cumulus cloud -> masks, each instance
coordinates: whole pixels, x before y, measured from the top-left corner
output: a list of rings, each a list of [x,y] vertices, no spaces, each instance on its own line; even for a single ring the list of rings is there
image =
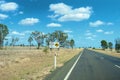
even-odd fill
[[[86,38],[86,39],[93,40],[95,40],[93,39],[97,36],[89,31],[91,30],[87,30],[85,34]]]
[[[64,30],[65,33],[72,33],[74,31],[68,30]]]
[[[8,18],[8,15],[2,14],[0,14],[0,20],[4,20],[4,19]]]
[[[24,14],[24,12],[22,11],[20,11],[19,14]]]
[[[60,3],[56,4],[52,4],[48,7],[50,7],[50,11],[53,11],[54,13],[54,15],[48,17],[55,18],[57,18],[57,20],[62,22],[65,21],[80,21],[85,20],[90,18],[92,12],[92,8],[90,7],[82,7],[74,9],[70,6],[63,3]]]
[[[11,34],[14,35],[19,35],[24,36],[26,34],[15,31],[12,31]]]
[[[98,20],[94,22],[90,22],[89,25],[92,27],[96,27],[106,24],[102,21]]]
[[[46,25],[48,26],[46,27],[61,27],[61,24],[55,23],[51,23]]]
[[[5,11],[12,11],[17,10],[18,6],[18,4],[14,2],[7,2],[9,3],[3,2],[5,3],[1,3],[0,8],[0,10]]]
[[[98,20],[94,22],[91,22],[88,24],[92,27],[98,27],[104,25],[109,25],[107,26],[112,25],[114,24],[111,22],[104,22],[100,20]]]
[[[37,18],[24,18],[26,19],[22,19],[19,23],[21,25],[25,25],[25,26],[29,25],[33,25],[39,22],[39,19]]]
[[[103,30],[102,29],[98,29],[98,30],[95,31],[97,32],[103,32]]]
[[[109,35],[109,34],[113,34],[115,32],[113,31],[108,31],[104,32],[104,34]]]

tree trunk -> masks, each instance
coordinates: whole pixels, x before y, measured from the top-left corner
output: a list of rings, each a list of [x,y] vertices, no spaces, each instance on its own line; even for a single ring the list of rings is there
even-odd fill
[[[40,47],[40,43],[38,43],[38,48],[37,49],[41,48]]]
[[[3,47],[3,41],[1,39],[0,44],[0,49],[4,48]]]

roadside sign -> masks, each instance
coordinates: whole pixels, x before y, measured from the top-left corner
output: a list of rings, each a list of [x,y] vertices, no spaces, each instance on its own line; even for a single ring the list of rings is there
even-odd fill
[[[55,48],[59,48],[59,42],[55,42],[54,44]]]
[[[49,48],[59,48],[60,46],[59,42],[49,42]]]

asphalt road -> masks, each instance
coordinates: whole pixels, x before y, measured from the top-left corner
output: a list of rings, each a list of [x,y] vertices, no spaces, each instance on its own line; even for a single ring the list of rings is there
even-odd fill
[[[53,71],[53,74],[49,77],[44,80],[120,80],[120,58],[117,58],[109,56],[96,52],[90,50],[84,49],[82,53],[83,54],[78,55],[70,61],[64,65],[61,69],[57,69],[54,73]]]
[[[113,57],[105,55],[92,51],[85,49],[83,52],[76,65],[66,80],[120,80],[120,59],[118,58]]]

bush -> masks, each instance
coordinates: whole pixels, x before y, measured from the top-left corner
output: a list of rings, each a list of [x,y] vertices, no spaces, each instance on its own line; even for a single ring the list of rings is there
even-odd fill
[[[43,53],[44,52],[47,54],[48,53],[48,49],[50,48],[46,47],[43,49]]]

